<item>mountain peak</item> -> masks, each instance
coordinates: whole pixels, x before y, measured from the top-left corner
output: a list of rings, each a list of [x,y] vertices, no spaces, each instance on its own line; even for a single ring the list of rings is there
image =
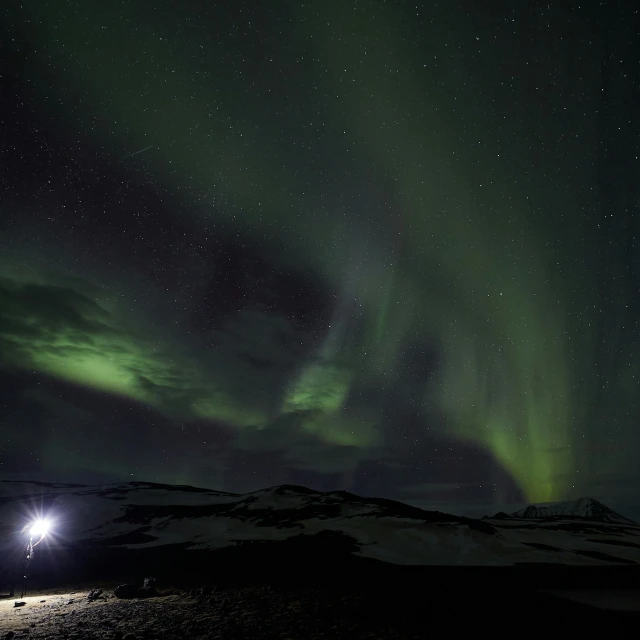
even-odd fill
[[[559,502],[538,504],[530,505],[510,514],[511,517],[518,518],[527,518],[572,517],[585,518],[605,522],[628,524],[634,524],[632,521],[614,511],[601,502],[594,498],[590,497],[583,497],[575,500]]]

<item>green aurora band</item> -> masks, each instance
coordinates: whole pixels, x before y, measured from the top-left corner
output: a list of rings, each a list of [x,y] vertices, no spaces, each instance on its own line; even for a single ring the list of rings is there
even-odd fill
[[[437,407],[446,415],[446,434],[486,447],[516,480],[530,501],[567,498],[578,481],[585,482],[594,462],[602,472],[614,470],[605,453],[586,464],[587,433],[637,391],[638,341],[630,342],[624,291],[618,298],[619,325],[611,353],[627,342],[622,358],[595,353],[593,346],[602,336],[598,316],[602,303],[588,283],[602,281],[601,268],[590,261],[597,244],[572,247],[561,265],[552,243],[571,240],[571,230],[551,213],[539,212],[528,190],[517,188],[518,154],[485,136],[476,147],[468,141],[489,130],[489,115],[467,115],[468,140],[463,140],[446,90],[463,76],[472,95],[474,72],[450,57],[437,64],[416,59],[398,34],[412,27],[387,4],[376,3],[376,12],[353,11],[348,3],[326,2],[291,8],[296,35],[291,37],[305,59],[300,86],[286,88],[291,101],[309,102],[316,95],[327,95],[320,117],[337,142],[332,154],[356,165],[364,158],[394,189],[385,216],[350,214],[349,225],[319,184],[307,183],[296,169],[296,153],[270,133],[276,124],[264,115],[269,96],[251,97],[251,78],[237,75],[231,61],[214,64],[229,43],[188,42],[182,32],[186,9],[175,8],[176,24],[158,23],[154,13],[138,13],[139,4],[80,3],[71,13],[62,2],[30,2],[64,99],[81,100],[81,116],[117,124],[94,129],[98,142],[135,149],[154,144],[160,152],[150,154],[155,170],[186,198],[215,193],[221,214],[245,233],[273,235],[292,245],[343,294],[319,355],[293,378],[282,400],[281,415],[298,415],[299,428],[324,442],[365,449],[381,446],[375,412],[344,409],[354,381],[391,387],[398,378],[401,350],[411,336],[438,340],[443,365],[436,382],[425,389],[424,403]],[[60,289],[51,303],[65,308],[56,315],[35,312],[41,277],[18,278],[5,269],[2,285],[3,342],[10,345],[4,364],[35,370],[145,403],[170,415],[222,420],[240,430],[262,428],[269,422],[268,399],[258,394],[253,405],[237,401],[224,374],[205,373],[177,344],[149,338],[130,328],[117,306],[110,307],[96,295],[67,301],[74,291]],[[595,410],[590,403],[605,374],[614,383]],[[356,299],[365,331],[352,330],[349,303]],[[550,188],[545,200],[556,199],[558,208],[571,207],[570,197]],[[434,51],[445,45],[446,29],[433,30]],[[622,265],[608,265],[608,270],[625,280]],[[581,169],[596,183],[595,169],[584,163]],[[584,273],[584,281],[577,286],[571,274]]]

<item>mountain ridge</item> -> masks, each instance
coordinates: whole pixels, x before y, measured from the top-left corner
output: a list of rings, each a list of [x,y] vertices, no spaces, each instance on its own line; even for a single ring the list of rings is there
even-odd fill
[[[573,500],[529,505],[507,515],[514,518],[533,519],[567,517],[573,517],[582,518],[604,522],[623,524],[636,524],[635,522],[616,512],[596,499],[588,496]]]
[[[343,491],[322,492],[294,485],[278,485],[239,495],[183,485],[135,482],[100,485],[73,485],[0,481],[0,492],[6,495],[0,501],[0,554],[10,552],[25,526],[27,515],[44,514],[52,520],[54,530],[47,542],[49,548],[74,552],[81,549],[99,553],[157,553],[177,547],[185,552],[216,553],[240,547],[254,555],[295,553],[298,562],[305,562],[307,552],[335,562],[346,557],[406,566],[511,566],[519,564],[549,563],[575,565],[640,565],[640,527],[601,504],[590,501],[555,511],[550,517],[534,518],[541,513],[528,507],[513,514],[499,514],[494,518],[476,519],[423,509],[385,498],[365,497]],[[578,506],[587,517],[575,516]]]

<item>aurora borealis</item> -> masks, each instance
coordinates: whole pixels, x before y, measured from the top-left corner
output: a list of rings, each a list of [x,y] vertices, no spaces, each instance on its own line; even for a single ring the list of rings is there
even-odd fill
[[[638,412],[640,282],[638,192],[638,47],[624,3],[611,2],[587,8],[555,3],[453,3],[357,2],[43,2],[10,0],[4,21],[2,212],[0,222],[0,362],[3,380],[1,474],[36,473],[188,483],[237,492],[290,481],[322,489],[342,488],[430,505],[498,504],[594,496],[614,505],[637,503],[640,471]]]

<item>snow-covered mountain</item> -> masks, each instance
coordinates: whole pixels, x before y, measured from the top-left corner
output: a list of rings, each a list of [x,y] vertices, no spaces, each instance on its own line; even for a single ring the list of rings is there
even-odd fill
[[[513,565],[523,563],[558,563],[574,565],[640,564],[640,527],[621,517],[617,521],[586,517],[554,518],[552,522],[531,519],[531,515],[479,520],[424,510],[391,500],[363,497],[342,491],[320,492],[288,484],[245,494],[234,494],[190,487],[137,482],[99,486],[89,486],[27,482],[0,482],[0,553],[10,553],[24,536],[21,530],[34,515],[42,513],[51,520],[53,532],[48,541],[49,549],[73,550],[92,549],[132,551],[175,549],[198,553],[231,549],[268,549],[307,542],[340,549],[350,557],[368,558],[398,565]],[[581,506],[580,514],[588,514],[592,509],[603,515],[605,507]]]
[[[584,497],[573,501],[560,502],[530,505],[524,508],[510,514],[513,518],[531,518],[535,519],[555,517],[573,517],[590,519],[602,522],[622,524],[634,524],[632,521],[619,514],[594,498]]]

